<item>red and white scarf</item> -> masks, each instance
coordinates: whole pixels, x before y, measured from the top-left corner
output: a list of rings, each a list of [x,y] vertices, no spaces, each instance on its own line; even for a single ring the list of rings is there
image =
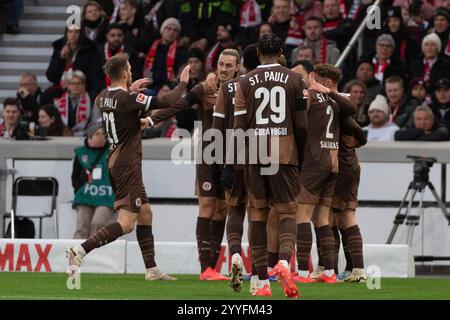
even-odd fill
[[[216,56],[217,56],[220,49],[220,42],[217,42],[211,49],[206,59],[206,63],[205,64],[206,70],[211,70],[215,69],[213,64]]]
[[[80,97],[79,102],[76,109],[76,127],[80,127],[83,130],[86,126],[90,116],[91,106],[91,100],[88,93],[84,92]],[[70,98],[68,92],[65,92],[60,98],[54,99],[54,104],[58,109],[62,119],[65,125],[68,125],[69,109],[69,100]]]
[[[105,63],[113,56],[119,53],[124,52],[124,45],[123,45],[119,48],[115,54],[112,54],[112,52],[108,43],[107,41],[104,46]],[[109,78],[105,72],[105,83],[107,87],[109,87],[111,83],[110,79]]]
[[[300,13],[296,15],[292,15],[290,25],[288,31],[288,35],[285,41],[286,44],[289,45],[298,46],[303,43],[303,34],[302,29],[303,21],[303,17]]]
[[[159,39],[154,41],[148,52],[147,56],[145,60],[143,74],[147,77],[151,74],[153,67],[157,49],[163,40]],[[175,41],[170,45],[166,59],[166,63],[167,77],[168,80],[172,80],[174,76],[175,59],[178,45],[178,41]]]
[[[424,65],[423,72],[423,77],[422,77],[425,83],[428,84],[430,79],[430,76],[433,64],[436,62],[437,58],[436,58],[433,60],[425,59],[424,57],[423,64]]]
[[[340,22],[340,18],[337,19],[329,20],[324,21],[323,26],[323,32],[331,31],[332,30],[338,27]]]
[[[374,66],[374,71],[375,75],[374,75],[377,80],[382,81],[383,81],[384,73],[386,69],[390,63],[390,59],[389,59],[382,64],[380,64],[379,65],[378,60],[375,56],[372,61],[372,63]]]
[[[347,18],[348,16],[348,12],[346,7],[345,0],[339,0],[339,10],[342,15],[342,17]]]
[[[245,0],[241,7],[240,16],[240,26],[244,28],[254,27],[260,25],[262,22],[261,11],[259,5],[256,1],[257,0]]]

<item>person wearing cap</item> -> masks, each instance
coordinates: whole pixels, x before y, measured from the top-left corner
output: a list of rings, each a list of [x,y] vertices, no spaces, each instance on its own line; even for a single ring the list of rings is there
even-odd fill
[[[405,128],[398,130],[395,134],[395,141],[446,141],[450,139],[449,131],[444,125],[439,122],[435,117],[432,110],[425,104],[416,108],[413,115],[414,119],[414,128]]]
[[[73,237],[76,239],[86,239],[105,225],[109,223],[112,218],[113,212],[114,197],[108,172],[107,161],[109,154],[106,133],[100,121],[94,123],[86,132],[86,138],[83,146],[76,148],[71,178],[74,191],[73,207],[77,212],[77,221],[76,230]]]
[[[151,46],[145,58],[143,70],[143,75],[151,80],[151,88],[157,92],[164,83],[174,81],[176,75],[180,68],[187,60],[187,52],[185,48],[179,47],[179,38],[181,30],[180,22],[175,18],[168,18],[161,25],[160,30],[161,38],[154,41]]]
[[[84,32],[81,32],[80,26],[74,25],[65,28],[65,32],[63,37],[58,39],[52,43],[53,51],[46,73],[47,79],[54,84],[55,87],[59,87],[66,88],[67,84],[65,80],[70,78],[71,73],[76,70],[80,70],[86,75],[87,79],[86,85],[88,90],[97,93],[101,90],[103,81],[101,79],[102,72],[98,54],[95,45],[90,39],[86,38]]]
[[[448,70],[450,70],[450,58],[444,55],[440,54],[442,48],[442,44],[439,36],[435,33],[430,33],[422,39],[422,54],[418,56],[416,60],[412,63],[410,68],[411,78],[420,77],[424,79],[425,83],[429,86],[429,90],[433,90],[433,84],[439,79],[448,77]]]
[[[216,35],[216,43],[212,47],[206,57],[205,66],[207,72],[215,70],[217,67],[217,62],[221,53],[226,49],[237,49],[237,44],[233,40],[236,36],[238,29],[238,25],[230,22],[218,25]]]
[[[440,79],[435,83],[433,93],[431,96],[432,98],[432,102],[430,106],[436,118],[439,119],[450,131],[450,82],[449,78]]]
[[[413,39],[406,26],[404,26],[401,12],[401,8],[393,6],[387,9],[387,20],[385,25],[382,30],[382,33],[391,35],[394,39],[395,45],[393,56],[398,58],[400,62],[406,63],[410,62],[417,53],[419,49],[416,43]]]
[[[433,31],[438,35],[440,39],[442,44],[441,53],[450,56],[450,40],[449,36],[450,32],[450,12],[447,8],[441,7],[436,9],[436,13],[435,13],[433,22],[434,26]]]
[[[367,141],[394,141],[394,134],[399,128],[396,124],[389,122],[389,116],[388,105],[387,101],[385,97],[381,95],[377,95],[370,105],[368,111],[370,124],[362,129],[367,132]]]
[[[99,54],[100,58],[100,62],[103,70],[103,75],[102,79],[104,79],[103,88],[110,86],[110,79],[106,75],[103,67],[109,59],[119,53],[124,52],[130,56],[129,60],[131,67],[132,75],[133,79],[140,79],[142,74],[141,73],[142,71],[140,67],[141,66],[138,55],[134,47],[130,47],[128,43],[125,42],[125,34],[122,25],[117,23],[112,23],[107,27],[106,34],[106,42],[101,44],[97,46],[97,50]]]
[[[372,63],[374,67],[375,77],[378,80],[383,83],[385,79],[391,75],[395,75],[404,76],[406,71],[405,70],[402,63],[393,55],[396,47],[395,41],[393,37],[389,34],[381,34],[376,41],[376,54],[372,59]]]

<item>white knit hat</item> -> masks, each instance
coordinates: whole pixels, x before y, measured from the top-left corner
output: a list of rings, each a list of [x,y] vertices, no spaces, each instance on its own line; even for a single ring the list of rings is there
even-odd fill
[[[368,112],[369,113],[373,110],[378,110],[383,112],[387,115],[389,114],[388,107],[388,103],[386,98],[382,95],[377,95],[373,101],[371,103],[369,107]]]
[[[181,25],[178,19],[171,17],[173,18],[167,18],[162,24],[160,28],[160,32],[162,35],[163,30],[169,25],[173,25],[177,27],[180,32],[181,30]]]
[[[425,43],[430,41],[435,43],[437,47],[439,53],[441,51],[442,43],[439,37],[436,33],[431,33],[429,34],[423,38],[422,43],[422,50],[423,52]]]

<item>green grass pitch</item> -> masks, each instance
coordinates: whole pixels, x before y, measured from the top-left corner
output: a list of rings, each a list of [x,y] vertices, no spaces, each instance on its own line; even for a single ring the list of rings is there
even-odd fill
[[[163,281],[151,282],[143,280],[143,275],[105,274],[81,274],[81,289],[68,290],[66,284],[67,275],[60,273],[28,273],[0,272],[0,299],[133,299],[194,300],[211,299],[215,300],[252,299],[284,299],[280,283],[271,283],[273,296],[269,298],[261,298],[253,297],[248,293],[249,287],[249,282],[244,282],[243,292],[237,293],[233,292],[226,281],[217,282],[199,281],[198,276],[190,275],[178,275],[179,281]],[[383,299],[445,299],[450,300],[450,278],[421,278],[403,279],[381,278],[381,289],[369,290],[365,283],[351,284],[299,284],[300,298],[305,300],[324,299],[335,300],[339,299],[362,300]]]

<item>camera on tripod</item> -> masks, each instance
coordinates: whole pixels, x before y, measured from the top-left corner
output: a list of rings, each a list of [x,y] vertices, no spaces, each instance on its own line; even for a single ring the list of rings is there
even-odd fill
[[[415,156],[408,155],[407,158],[409,159],[413,159],[414,161],[413,171],[414,173],[414,178],[413,182],[416,186],[416,187],[420,189],[424,187],[425,187],[425,185],[429,180],[429,173],[430,169],[433,165],[433,164],[437,162],[437,159],[433,157],[429,157]]]

